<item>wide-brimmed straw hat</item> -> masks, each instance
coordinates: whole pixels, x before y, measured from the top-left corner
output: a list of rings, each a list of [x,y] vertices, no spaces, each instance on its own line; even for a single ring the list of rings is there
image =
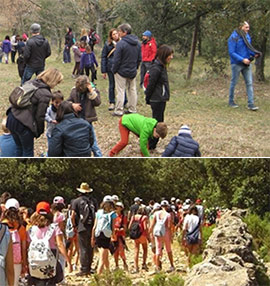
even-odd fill
[[[89,185],[87,183],[83,182],[82,184],[81,182],[80,188],[77,188],[78,191],[82,193],[88,193],[93,192],[93,189],[89,187]]]

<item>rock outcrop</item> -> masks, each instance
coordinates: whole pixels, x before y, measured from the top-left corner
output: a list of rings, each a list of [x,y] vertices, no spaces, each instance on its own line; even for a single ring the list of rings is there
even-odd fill
[[[260,285],[256,279],[256,273],[259,267],[263,267],[259,260],[258,256],[252,249],[252,236],[248,233],[246,224],[242,221],[242,217],[245,215],[245,211],[241,210],[227,210],[222,216],[207,243],[206,249],[203,254],[204,261],[194,266],[189,273],[185,281],[185,286],[266,286],[264,285]]]

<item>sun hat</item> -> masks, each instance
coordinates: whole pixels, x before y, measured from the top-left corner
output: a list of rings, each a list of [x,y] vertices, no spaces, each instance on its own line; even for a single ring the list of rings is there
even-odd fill
[[[112,198],[112,196],[108,195],[107,195],[103,198],[103,202],[109,202],[113,201]]]
[[[114,205],[121,207],[122,208],[124,208],[124,206],[122,202],[118,202]]]
[[[119,201],[119,197],[116,195],[112,195],[112,200],[117,201]]]
[[[53,203],[56,204],[65,204],[64,199],[64,198],[60,196],[56,196],[53,200]]]
[[[49,203],[45,201],[42,201],[38,203],[36,207],[36,212],[39,214],[49,214],[50,212],[50,205]]]
[[[80,188],[77,188],[78,191],[82,193],[89,193],[93,191],[93,189],[89,187],[89,185],[87,183],[83,182],[82,184],[81,182]]]
[[[20,206],[19,202],[14,198],[11,198],[7,200],[5,204],[5,208],[7,209],[14,208],[18,210]]]
[[[138,202],[138,201],[142,202],[142,199],[138,198],[140,197],[135,197],[134,200],[134,202]]]
[[[142,34],[144,36],[151,37],[152,35],[151,31],[147,30]]]
[[[176,201],[176,199],[177,198],[173,197],[171,198],[171,202],[174,201]]]
[[[39,24],[35,23],[31,25],[30,30],[32,34],[35,34],[40,32],[41,28],[41,26]]]
[[[186,125],[182,125],[178,132],[178,134],[191,134],[191,132],[190,128]]]

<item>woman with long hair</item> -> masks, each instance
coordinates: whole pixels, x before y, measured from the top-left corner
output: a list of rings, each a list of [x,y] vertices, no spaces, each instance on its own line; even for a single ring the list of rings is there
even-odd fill
[[[109,97],[109,105],[108,109],[111,110],[109,111],[114,110],[115,104],[115,82],[114,75],[111,70],[114,56],[114,52],[116,48],[117,43],[120,39],[117,29],[113,28],[109,31],[109,32],[107,41],[105,43],[102,51],[101,60],[101,72],[103,75],[103,77],[105,80],[108,74],[109,84],[109,91],[108,89]]]
[[[34,138],[39,138],[44,131],[44,121],[46,112],[49,105],[50,100],[52,97],[51,89],[55,88],[63,79],[62,73],[58,70],[54,68],[49,68],[38,75],[37,78],[31,81],[32,83],[37,89],[31,98],[31,103],[32,103],[30,108],[18,108],[12,105],[7,112],[8,117],[6,126],[10,131],[13,137],[17,147],[16,153],[16,157],[34,157]]]
[[[169,101],[170,95],[169,81],[168,79],[167,68],[171,61],[173,57],[173,53],[174,53],[172,48],[166,45],[163,45],[158,48],[155,60],[151,64],[149,72],[149,82],[146,88],[145,93],[146,97],[145,98],[147,104],[150,104],[152,111],[152,118],[155,118],[159,122],[164,122],[164,114],[166,106],[166,102]],[[149,149],[155,149],[158,142],[158,138],[154,138],[149,140]]]

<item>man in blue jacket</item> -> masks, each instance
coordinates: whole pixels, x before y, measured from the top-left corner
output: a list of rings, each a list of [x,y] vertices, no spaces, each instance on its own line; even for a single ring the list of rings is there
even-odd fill
[[[128,109],[127,113],[136,113],[137,98],[136,81],[137,69],[139,68],[141,60],[141,46],[137,37],[131,34],[131,26],[128,24],[121,24],[118,28],[121,39],[116,45],[116,49],[114,53],[114,58],[113,62],[112,71],[115,76],[116,87],[117,93],[117,99],[115,109],[113,115],[116,116],[122,116],[124,113],[124,107],[125,93],[126,87],[128,94]]]
[[[230,57],[232,73],[230,88],[229,93],[229,105],[233,108],[237,108],[238,106],[234,101],[234,91],[241,71],[245,81],[247,94],[248,98],[248,109],[255,111],[259,109],[254,104],[253,84],[252,79],[252,69],[251,62],[254,58],[260,55],[255,53],[250,49],[252,49],[251,42],[251,38],[249,34],[249,25],[246,21],[240,24],[239,30],[234,30],[228,40],[228,48]],[[245,42],[244,36],[247,40]]]

